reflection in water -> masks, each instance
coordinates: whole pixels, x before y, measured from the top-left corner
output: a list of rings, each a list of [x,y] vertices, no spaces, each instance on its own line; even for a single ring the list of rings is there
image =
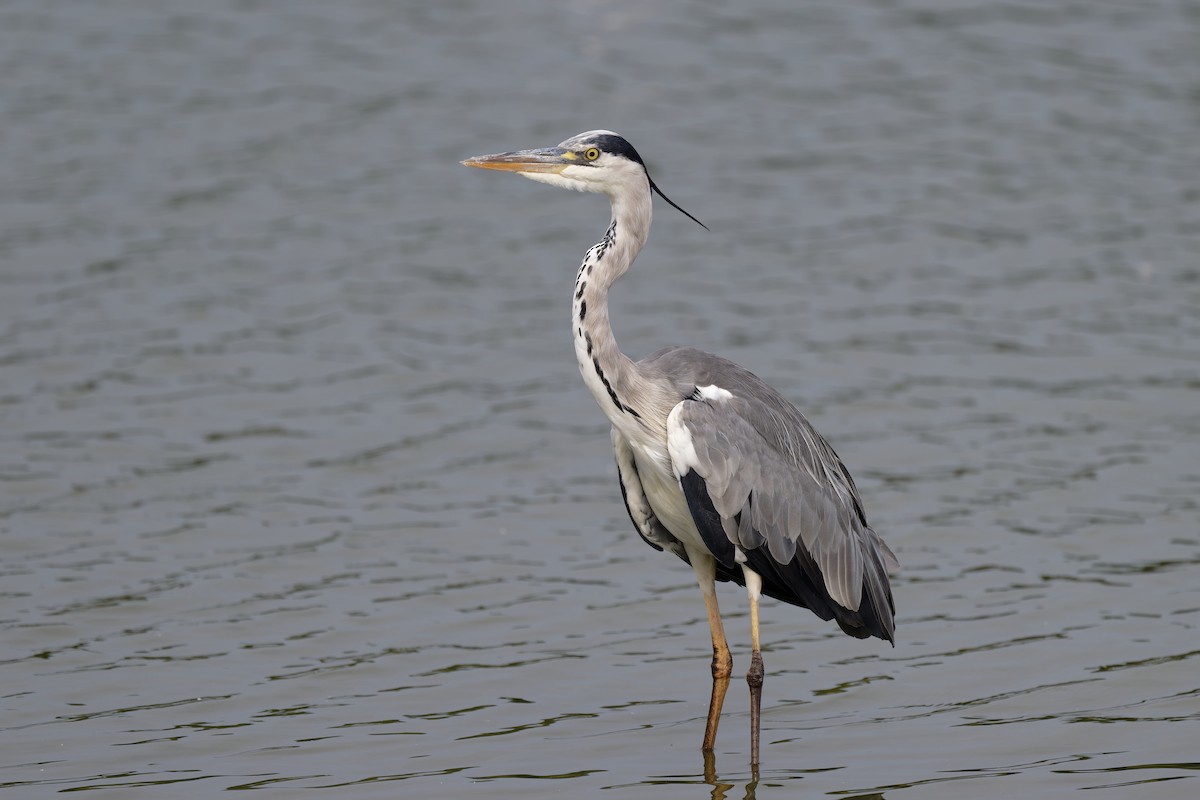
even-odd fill
[[[689,784],[701,782],[711,787],[710,797],[714,800],[726,800],[730,798],[740,797],[744,800],[755,800],[761,780],[759,765],[750,764],[749,768],[750,774],[746,782],[723,780],[718,773],[715,754],[708,751],[702,751],[703,770],[701,774],[695,778],[664,779],[660,778],[649,778],[641,785],[658,786],[678,783]],[[765,785],[772,788],[786,785],[794,797],[797,791],[803,794],[803,786],[794,782],[796,775],[784,776],[780,772],[781,778],[777,783],[774,778],[769,778]],[[884,800],[884,794],[877,792],[853,794],[838,791],[831,793],[846,797],[850,800]],[[815,770],[812,772],[822,772],[825,770]]]
[[[725,800],[728,791],[734,788],[735,784],[720,782],[716,771],[716,763],[714,751],[708,750],[702,750],[704,781],[713,787],[711,795],[714,800]],[[748,800],[753,800],[758,780],[759,763],[751,763],[750,767],[752,774],[751,780],[746,783],[744,797]]]

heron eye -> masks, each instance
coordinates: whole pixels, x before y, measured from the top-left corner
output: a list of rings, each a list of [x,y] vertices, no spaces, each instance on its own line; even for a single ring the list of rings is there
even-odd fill
[[[600,157],[600,152],[598,148],[593,147],[587,149],[584,153],[585,158],[589,161],[593,161]]]

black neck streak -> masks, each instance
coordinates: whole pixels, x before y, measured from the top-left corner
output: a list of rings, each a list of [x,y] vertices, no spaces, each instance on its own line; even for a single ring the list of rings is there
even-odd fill
[[[640,420],[641,416],[635,409],[621,399],[601,363],[601,349],[593,339],[592,332],[587,325],[588,301],[584,295],[588,293],[589,279],[596,265],[600,263],[616,242],[617,224],[615,220],[610,224],[602,241],[592,247],[588,252],[578,274],[575,295],[575,320],[577,324],[577,338],[581,338],[594,371],[614,407],[619,411]],[[600,327],[601,341],[612,341],[611,332],[607,328],[607,317],[606,296],[602,294],[597,299],[603,307],[602,319],[594,324]],[[592,293],[606,291],[603,284],[599,288],[593,287]]]

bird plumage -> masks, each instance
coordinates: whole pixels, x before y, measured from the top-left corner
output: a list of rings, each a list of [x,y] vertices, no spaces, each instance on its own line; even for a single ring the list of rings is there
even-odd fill
[[[857,488],[840,458],[795,407],[754,374],[725,359],[690,348],[672,348],[645,359],[682,384],[681,391],[697,387],[674,407],[668,418],[668,445],[673,467],[701,535],[720,566],[717,576],[743,583],[737,564],[746,563],[763,577],[765,595],[810,609],[823,619],[835,619],[845,632],[860,638],[874,636],[893,641],[894,607],[886,574],[899,566],[894,554],[867,523]],[[685,443],[687,447],[671,448],[673,442]]]
[[[652,191],[692,218],[660,192],[635,148],[612,131],[589,131],[549,148],[483,156],[462,162],[466,165],[514,172],[550,185],[605,194],[612,204],[612,219],[603,239],[588,250],[577,274],[572,303],[572,328],[582,378],[613,427],[612,438],[623,498],[635,529],[651,547],[673,553],[693,565],[708,609],[714,647],[714,688],[703,746],[711,750],[729,673],[729,654],[711,586],[714,580],[733,581],[748,587],[751,603],[753,658],[749,679],[752,697],[752,763],[758,760],[758,710],[762,678],[757,616],[759,592],[811,610],[822,619],[833,619],[849,635],[894,640],[894,605],[887,574],[898,567],[896,556],[868,524],[855,483],[837,454],[794,406],[756,375],[726,359],[692,348],[665,348],[635,363],[619,350],[608,319],[608,289],[626,272],[646,242],[652,218]]]

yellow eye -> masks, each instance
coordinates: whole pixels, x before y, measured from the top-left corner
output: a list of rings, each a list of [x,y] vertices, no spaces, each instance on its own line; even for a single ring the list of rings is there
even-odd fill
[[[584,154],[585,158],[589,161],[593,161],[600,157],[600,152],[598,148],[593,147],[587,149]]]

